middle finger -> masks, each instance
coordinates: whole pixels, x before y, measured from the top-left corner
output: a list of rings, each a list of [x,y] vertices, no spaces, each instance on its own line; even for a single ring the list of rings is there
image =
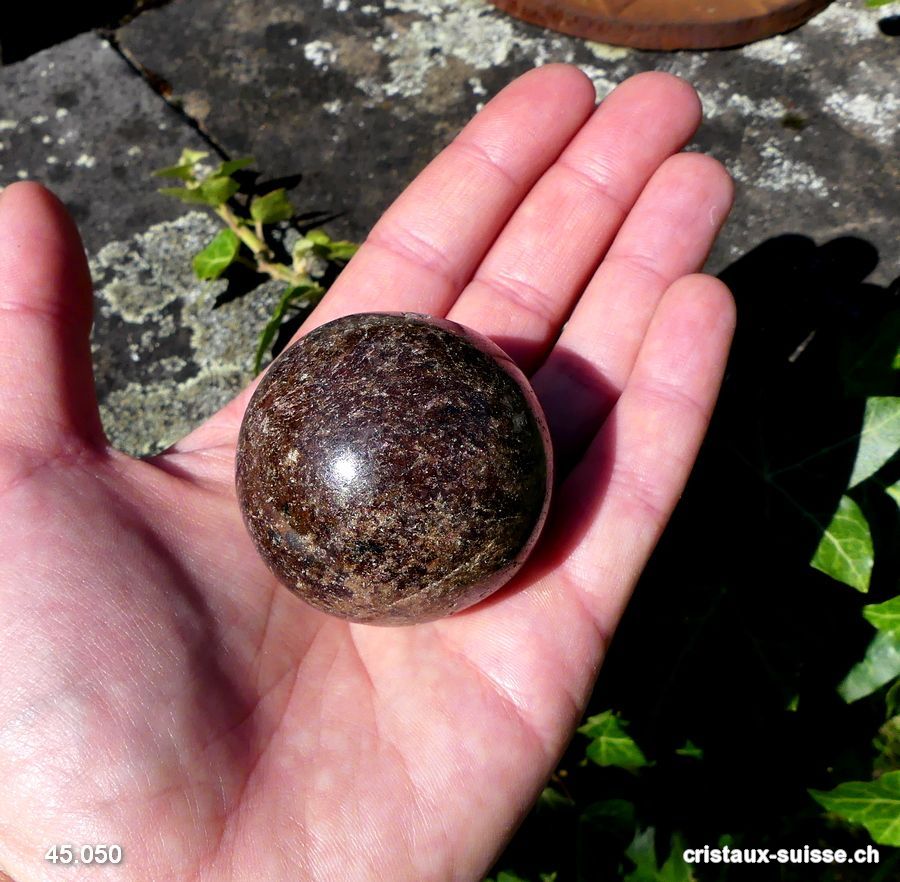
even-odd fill
[[[628,79],[608,96],[522,202],[447,315],[449,319],[471,326],[495,339],[526,372],[535,367],[554,340],[580,294],[648,180],[665,159],[680,150],[698,128],[701,114],[699,100],[692,87],[677,77],[659,72],[647,72]]]

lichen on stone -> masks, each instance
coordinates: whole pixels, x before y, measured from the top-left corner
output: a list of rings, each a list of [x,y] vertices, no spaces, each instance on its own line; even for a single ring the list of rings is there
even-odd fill
[[[222,406],[252,378],[252,365],[257,339],[280,293],[281,285],[268,282],[241,297],[216,305],[217,297],[227,289],[227,281],[202,282],[193,277],[192,258],[222,227],[212,216],[193,211],[176,220],[157,224],[125,241],[110,242],[89,261],[96,287],[97,321],[93,351],[104,426],[114,446],[138,456],[156,452],[189,432]]]

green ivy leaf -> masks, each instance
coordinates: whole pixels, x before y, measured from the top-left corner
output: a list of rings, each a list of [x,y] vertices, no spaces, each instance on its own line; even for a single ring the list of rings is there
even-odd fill
[[[826,809],[855,824],[860,824],[866,828],[876,843],[900,847],[900,771],[887,772],[874,781],[853,781],[842,783],[832,790],[826,792],[810,790],[810,795]]]
[[[850,497],[843,495],[836,513],[824,532],[810,564],[822,572],[864,593],[868,591],[874,559],[872,540],[868,524],[859,506]]]
[[[194,271],[198,278],[205,280],[217,279],[235,260],[240,248],[240,239],[232,230],[227,228],[220,231],[207,246],[194,257],[193,262]]]
[[[193,181],[195,174],[194,168],[195,164],[209,155],[207,152],[184,149],[177,163],[171,166],[151,172],[153,176],[162,177],[178,178],[187,181]]]
[[[900,679],[889,688],[886,697],[886,714],[888,718],[893,718],[900,715]]]
[[[897,482],[890,486],[885,488],[885,492],[893,499],[898,506],[900,506],[900,479]]]
[[[227,177],[217,177],[213,176],[203,181],[193,192],[199,193],[206,198],[209,204],[214,207],[218,207],[226,202],[239,191],[240,185],[232,179]]]
[[[638,830],[625,852],[626,856],[635,864],[635,868],[625,877],[624,882],[656,882],[658,872],[657,867],[655,845],[655,831],[652,826],[644,830]]]
[[[333,241],[327,246],[328,252],[327,257],[332,260],[339,261],[349,261],[359,249],[359,244],[346,240],[340,240],[338,241]]]
[[[315,245],[328,246],[332,241],[331,239],[325,231],[319,228],[308,231],[304,238]]]
[[[670,855],[660,869],[658,876],[659,882],[690,882],[694,879],[690,865],[685,862],[683,855],[685,849],[681,834],[675,833],[672,838]]]
[[[537,803],[537,808],[541,809],[554,811],[573,807],[575,804],[573,800],[552,787],[548,787],[543,788]]]
[[[682,756],[693,758],[698,760],[703,759],[704,754],[703,749],[697,746],[689,739],[688,739],[682,747],[675,750],[675,754]]]
[[[226,177],[231,175],[235,172],[254,164],[255,160],[250,156],[246,156],[238,159],[223,161],[213,173],[214,176],[219,176]]]
[[[853,487],[874,474],[894,456],[900,448],[900,397],[893,396],[867,398],[862,431],[853,470],[848,487]]]
[[[250,212],[252,220],[265,224],[288,220],[294,215],[293,207],[288,199],[284,188],[279,188],[261,196],[256,197],[251,201]]]
[[[161,188],[159,192],[179,199],[188,204],[203,204],[213,207],[217,207],[228,201],[239,189],[239,184],[229,177],[212,177],[205,180],[195,188]]]
[[[879,631],[868,647],[862,661],[853,666],[838,688],[838,692],[845,702],[850,703],[873,693],[900,674],[900,636],[896,636],[890,632]]]
[[[292,257],[295,263],[295,264],[299,261],[314,249],[314,243],[304,236],[299,238],[294,244],[292,251]]]
[[[170,196],[188,204],[208,204],[207,200],[197,195],[196,190],[184,188],[170,188],[161,188],[157,191],[162,195]]]
[[[180,179],[186,182],[193,182],[195,178],[194,173],[194,169],[192,165],[176,165],[152,171],[152,175],[156,177]]]
[[[655,834],[654,828],[650,827],[646,830],[637,832],[625,854],[635,865],[635,869],[625,877],[624,882],[693,882],[694,878],[690,867],[683,859],[684,843],[678,832],[672,837],[670,854],[661,867],[657,867],[656,851],[654,842]]]
[[[889,632],[900,638],[900,595],[879,604],[871,604],[863,607],[863,617],[881,632]]]
[[[866,6],[873,9],[882,7],[890,4],[896,1],[894,0],[866,0]]]
[[[210,155],[207,151],[198,151],[187,148],[184,148],[177,163],[180,166],[189,165],[191,166],[196,164]]]
[[[586,750],[587,757],[599,766],[617,766],[628,770],[632,770],[649,765],[643,753],[631,737],[624,730],[628,724],[612,711],[606,711],[589,718],[577,731],[592,739]]]
[[[289,286],[282,295],[271,317],[262,331],[258,341],[254,364],[254,373],[259,373],[263,358],[275,339],[284,317],[291,306],[306,299],[311,303],[325,292],[319,284],[311,283],[297,286]]]

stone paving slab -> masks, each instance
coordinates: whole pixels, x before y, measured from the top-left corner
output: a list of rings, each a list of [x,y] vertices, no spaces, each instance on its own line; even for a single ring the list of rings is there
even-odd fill
[[[783,232],[802,233],[820,242],[850,231],[872,242],[883,255],[877,275],[883,282],[896,273],[899,96],[895,92],[897,44],[877,28],[879,13],[856,0],[840,0],[796,31],[730,51],[653,53],[592,44],[520,22],[503,14],[485,0],[375,0],[361,5],[342,0],[306,0],[288,5],[275,0],[177,0],[160,10],[147,12],[118,33],[122,45],[134,60],[165,79],[190,115],[230,152],[251,152],[272,175],[304,170],[303,190],[315,204],[348,212],[342,232],[361,237],[403,187],[493,93],[527,68],[555,60],[575,63],[591,76],[601,97],[630,74],[649,69],[667,70],[688,79],[701,93],[707,121],[693,146],[724,161],[740,185],[735,213],[708,266],[716,272],[767,237]]]
[[[706,150],[724,161],[738,182],[738,205],[706,268],[717,274],[772,236],[801,233],[820,244],[846,235],[858,236],[881,252],[870,280],[884,286],[898,275],[897,146],[896,43],[877,29],[878,13],[842,0],[795,32],[735,50],[699,53],[647,53],[588,43],[509,19],[485,0],[388,0],[352,5],[346,0],[252,0],[178,0],[161,9],[146,12],[117,33],[122,48],[148,76],[144,80],[106,43],[90,33],[0,70],[0,186],[26,175],[46,182],[68,203],[85,236],[96,287],[95,366],[105,425],[114,443],[132,453],[148,453],[169,444],[223,404],[250,378],[255,339],[279,292],[272,284],[237,299],[225,298],[226,282],[198,283],[191,274],[190,258],[218,229],[211,216],[159,196],[149,170],[173,161],[183,147],[204,148],[191,119],[230,156],[252,153],[267,177],[303,174],[293,199],[301,208],[335,215],[324,224],[334,236],[360,240],[394,198],[488,98],[522,71],[553,60],[578,64],[592,79],[601,97],[629,74],[646,69],[668,70],[689,79],[701,93],[707,120],[693,148]],[[182,110],[167,106],[150,82]]]
[[[223,298],[228,282],[199,282],[193,275],[191,259],[222,227],[210,214],[192,210],[176,220],[157,223],[130,237],[108,243],[91,258],[91,272],[95,287],[94,368],[104,426],[111,441],[122,450],[139,455],[154,453],[182,437],[226,403],[250,380],[257,338],[280,296],[282,286],[269,281],[245,297]]]
[[[185,213],[182,206],[155,194],[157,184],[148,177],[148,170],[169,164],[175,144],[204,150],[205,142],[180,114],[159,97],[108,42],[89,32],[18,63],[0,68],[0,187],[27,177],[41,180],[64,201],[79,225],[88,250],[93,252],[112,240],[143,230],[155,222],[174,219]]]
[[[172,163],[184,146],[200,151],[208,145],[187,120],[155,93],[109,43],[87,33],[16,64],[0,68],[0,187],[27,177],[43,181],[65,202],[79,224],[91,261],[95,290],[94,360],[97,389],[106,428],[116,446],[134,453],[150,453],[178,438],[227,401],[251,377],[256,335],[270,312],[278,290],[272,285],[257,290],[254,296],[215,306],[226,284],[200,284],[192,275],[191,258],[219,228],[209,216],[155,192],[162,182],[150,176],[152,170]]]

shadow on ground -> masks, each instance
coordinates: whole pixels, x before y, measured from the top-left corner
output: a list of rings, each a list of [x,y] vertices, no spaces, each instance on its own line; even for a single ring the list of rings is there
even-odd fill
[[[724,833],[753,848],[825,843],[829,847],[864,847],[869,839],[826,824],[806,788],[828,789],[844,779],[869,779],[875,753],[870,744],[884,718],[883,694],[846,706],[834,690],[875,633],[861,616],[861,606],[896,594],[900,564],[898,509],[873,479],[856,494],[872,525],[876,564],[867,598],[808,566],[823,526],[831,519],[852,470],[866,395],[897,395],[896,373],[889,368],[900,337],[900,279],[885,288],[865,282],[880,260],[875,247],[860,238],[843,237],[819,246],[803,235],[781,235],[760,244],[721,273],[738,302],[738,329],[719,403],[705,446],[681,503],[640,584],[612,646],[591,703],[590,714],[613,708],[632,723],[629,732],[655,764],[637,774],[580,765],[588,739],[577,734],[561,766],[567,773],[554,786],[577,803],[554,810],[540,804],[497,865],[536,880],[539,872],[559,871],[558,882],[621,878],[622,855],[634,828],[618,833],[577,817],[584,807],[600,800],[627,799],[637,805],[639,827],[654,826],[660,863],[668,854],[670,833],[681,830],[688,846],[716,845]],[[704,750],[703,760],[674,754],[689,739]],[[872,868],[843,868],[842,880],[870,880]],[[900,478],[896,461],[877,477],[889,482]],[[719,879],[719,868],[697,868],[700,880]],[[783,872],[780,879],[807,879],[801,866]]]

